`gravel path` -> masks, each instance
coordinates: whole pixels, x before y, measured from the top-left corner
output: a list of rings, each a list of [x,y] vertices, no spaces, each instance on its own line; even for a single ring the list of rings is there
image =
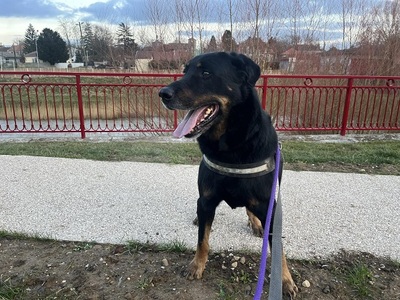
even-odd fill
[[[195,216],[197,195],[197,166],[140,163],[136,162],[106,162],[72,159],[20,156],[0,156],[1,175],[0,180],[0,230],[39,234],[46,237],[65,240],[123,243],[129,240],[147,241],[159,243],[182,241],[190,247],[195,248],[198,228],[191,224]],[[284,243],[288,256],[292,258],[309,258],[315,256],[326,256],[342,249],[363,251],[400,260],[400,176],[305,172],[288,171],[284,173],[282,192],[284,220]],[[244,209],[231,210],[224,202],[217,210],[210,241],[211,249],[251,249],[260,252],[262,240],[252,236],[251,231],[247,226],[247,217]]]

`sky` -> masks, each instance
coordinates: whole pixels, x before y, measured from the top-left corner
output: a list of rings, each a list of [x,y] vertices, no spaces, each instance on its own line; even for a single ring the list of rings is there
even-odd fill
[[[45,28],[49,28],[56,31],[59,26],[59,20],[70,20],[86,22],[98,21],[105,17],[116,16],[121,20],[129,17],[139,21],[144,19],[145,0],[1,0],[0,13],[0,44],[8,46],[19,40],[23,40],[27,29],[31,22],[34,28],[40,32]]]
[[[152,28],[147,18],[149,10],[148,6],[157,3],[157,0],[0,0],[0,44],[10,46],[20,40],[24,40],[25,33],[30,23],[37,30],[41,33],[44,28],[49,28],[60,33],[60,20],[76,23],[77,28],[79,22],[99,23],[108,25],[112,24],[116,25],[123,22],[129,25],[134,21],[144,28],[146,23],[148,28]],[[340,38],[342,34],[341,21],[341,6],[342,0],[299,0],[308,2],[309,7],[313,7],[314,3],[317,10],[313,14],[319,14],[323,16],[329,11],[329,28],[324,27],[325,32],[332,32],[332,43],[336,42],[340,43]],[[293,7],[287,4],[297,2],[293,0],[280,0],[276,2],[280,7],[279,11],[283,14],[277,27],[281,34],[288,31],[289,18],[288,14]],[[209,28],[210,32],[205,31],[205,33],[223,32],[228,22],[225,20],[224,28]],[[216,11],[210,11],[211,18],[215,21],[222,17]],[[365,3],[373,4],[384,0],[361,0]],[[226,4],[228,0],[219,0]],[[308,8],[303,10],[308,12]],[[172,22],[172,18],[167,20]]]

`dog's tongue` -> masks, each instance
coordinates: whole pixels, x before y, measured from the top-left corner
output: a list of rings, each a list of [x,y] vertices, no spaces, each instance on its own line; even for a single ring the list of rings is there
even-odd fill
[[[188,112],[184,118],[179,124],[176,129],[173,133],[173,137],[180,138],[186,135],[191,132],[192,129],[196,126],[199,116],[203,115],[207,107],[203,107],[196,110],[192,110]]]

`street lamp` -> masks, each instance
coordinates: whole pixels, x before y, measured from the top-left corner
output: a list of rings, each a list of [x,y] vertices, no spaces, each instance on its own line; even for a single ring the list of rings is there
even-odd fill
[[[36,52],[37,66],[39,70],[40,66],[39,68],[39,63],[38,48],[37,42],[38,38],[38,31],[37,29],[35,41]]]

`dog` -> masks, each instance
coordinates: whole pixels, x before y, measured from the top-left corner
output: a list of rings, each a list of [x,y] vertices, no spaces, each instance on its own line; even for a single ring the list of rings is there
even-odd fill
[[[183,78],[160,89],[159,94],[165,107],[171,110],[188,110],[187,114],[173,133],[174,137],[196,138],[203,156],[199,167],[198,180],[199,197],[197,203],[198,241],[195,256],[188,268],[188,279],[201,279],[208,258],[210,233],[217,206],[224,200],[231,208],[245,207],[254,233],[262,236],[273,182],[274,155],[278,146],[278,138],[270,117],[261,107],[255,86],[260,74],[260,67],[245,55],[236,53],[215,52],[200,55],[193,58],[185,65]],[[282,259],[282,273],[283,291],[294,298],[298,290],[288,268],[284,253]],[[279,179],[283,172],[280,168]]]

